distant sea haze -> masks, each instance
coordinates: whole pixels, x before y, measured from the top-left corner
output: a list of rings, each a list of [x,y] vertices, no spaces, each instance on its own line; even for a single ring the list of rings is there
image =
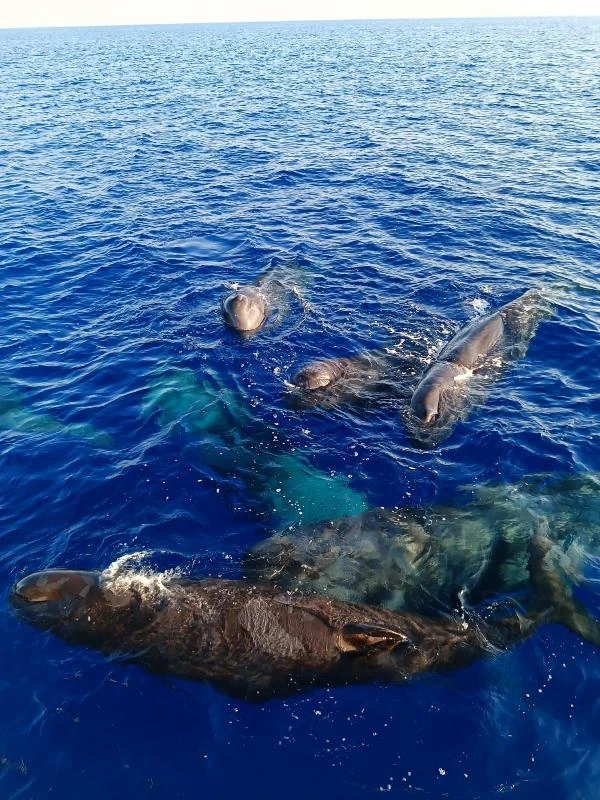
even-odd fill
[[[0,31],[0,78],[4,96],[0,137],[1,266],[0,406],[0,581],[5,593],[26,574],[53,567],[138,572],[152,585],[166,575],[241,578],[248,552],[277,533],[288,538],[316,587],[347,592],[373,603],[399,601],[398,576],[417,569],[420,584],[445,601],[434,613],[467,615],[527,607],[527,537],[541,526],[554,542],[551,564],[585,610],[600,617],[598,398],[600,392],[599,175],[600,19],[540,18],[14,30]],[[149,674],[127,660],[71,645],[25,624],[0,603],[0,796],[8,798],[186,798],[207,797],[363,797],[406,789],[436,797],[592,797],[598,784],[598,651],[558,625],[548,625],[519,646],[448,674],[432,675],[402,685],[323,688],[258,706],[234,701],[207,685]],[[372,402],[298,408],[287,402],[286,381],[315,359],[375,354],[406,369],[394,377],[410,390],[458,330],[532,289],[542,288],[550,303],[523,357],[507,365],[443,442],[429,449],[417,448],[405,428],[406,396],[381,393]],[[273,275],[282,287],[256,334],[240,337],[223,320],[220,303],[229,292]]]

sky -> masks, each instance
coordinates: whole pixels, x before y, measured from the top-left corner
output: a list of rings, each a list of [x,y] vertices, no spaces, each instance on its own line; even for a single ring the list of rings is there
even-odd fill
[[[598,0],[416,0],[308,0],[214,0],[210,2],[186,0],[59,0],[2,0],[0,7],[0,28],[25,27],[143,24],[165,24],[176,23],[287,20],[362,19],[463,17],[598,15],[600,7]]]

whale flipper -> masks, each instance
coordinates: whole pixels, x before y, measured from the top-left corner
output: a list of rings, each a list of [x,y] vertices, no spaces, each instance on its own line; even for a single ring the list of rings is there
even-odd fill
[[[353,650],[363,650],[376,648],[395,649],[400,646],[410,644],[411,640],[399,629],[366,623],[346,623],[342,629],[342,637],[345,643],[349,644]]]

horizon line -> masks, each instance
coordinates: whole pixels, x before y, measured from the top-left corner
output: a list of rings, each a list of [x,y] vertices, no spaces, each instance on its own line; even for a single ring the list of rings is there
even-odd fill
[[[506,15],[502,14],[446,16],[402,17],[365,17],[301,19],[214,20],[210,21],[142,22],[67,24],[18,25],[0,26],[0,31],[15,30],[40,30],[98,28],[149,27],[167,27],[204,25],[208,26],[225,25],[300,24],[307,24],[341,22],[404,22],[464,20],[502,20],[551,19],[600,19],[600,14],[550,14],[527,14],[519,15],[512,14]]]

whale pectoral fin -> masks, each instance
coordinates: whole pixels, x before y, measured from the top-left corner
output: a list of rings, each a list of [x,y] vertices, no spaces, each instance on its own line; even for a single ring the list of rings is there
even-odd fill
[[[363,623],[349,623],[343,626],[340,637],[340,646],[345,652],[362,651],[370,649],[386,649],[391,650],[403,645],[409,645],[411,640],[399,630],[378,625]]]

